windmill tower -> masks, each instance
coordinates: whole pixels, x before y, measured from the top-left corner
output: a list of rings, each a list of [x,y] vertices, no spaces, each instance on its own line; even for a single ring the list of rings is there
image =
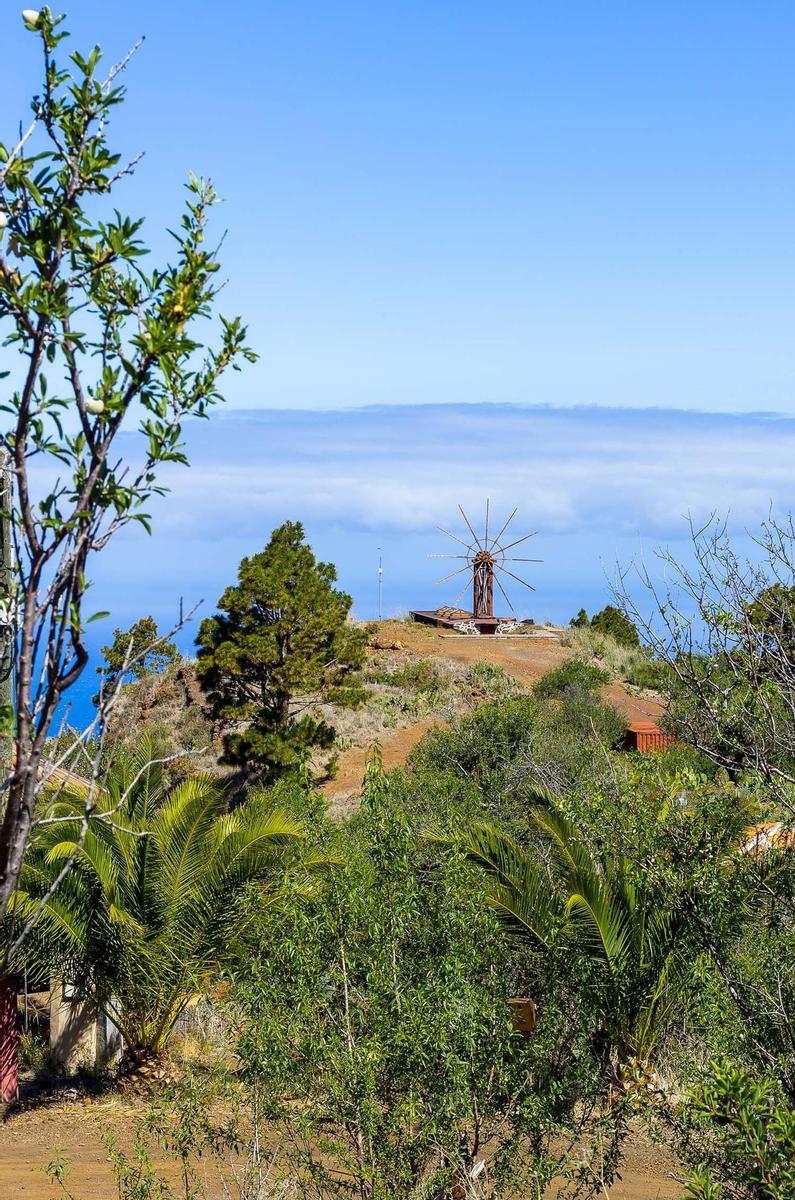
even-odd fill
[[[462,575],[466,576],[466,582],[451,606],[438,609],[433,613],[413,613],[414,618],[427,623],[450,625],[463,619],[474,620],[481,633],[494,633],[501,620],[509,620],[495,616],[494,608],[495,586],[501,594],[511,613],[516,614],[503,582],[507,576],[533,592],[534,586],[507,567],[508,563],[538,563],[543,560],[514,555],[507,553],[534,537],[532,532],[507,542],[509,528],[518,510],[514,509],[495,536],[490,533],[490,501],[486,500],[484,530],[478,534],[464,509],[458,505],[468,532],[463,537],[439,525],[440,530],[457,543],[461,551],[431,555],[435,557],[458,560],[463,564],[436,582],[440,584]],[[466,612],[455,607],[471,585],[472,592],[472,612]]]

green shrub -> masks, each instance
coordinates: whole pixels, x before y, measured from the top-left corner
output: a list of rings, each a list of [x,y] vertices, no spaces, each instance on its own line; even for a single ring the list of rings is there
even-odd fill
[[[640,647],[640,640],[637,629],[631,620],[619,609],[612,605],[608,605],[590,619],[585,609],[581,608],[576,616],[569,621],[570,628],[579,629],[592,629],[595,633],[607,636],[619,645],[629,647]]]
[[[392,685],[417,692],[429,692],[445,686],[449,683],[449,677],[439,663],[429,659],[420,659],[408,661],[382,681]]]
[[[560,698],[556,705],[555,720],[559,737],[565,739],[596,740],[601,746],[615,750],[622,744],[627,730],[627,721],[617,709],[603,701],[591,692],[581,691]]]
[[[394,1200],[398,1197],[542,1195],[553,1178],[609,1179],[615,1169],[616,1137],[598,1115],[607,1086],[603,1047],[592,1038],[587,1012],[568,1001],[572,970],[556,976],[556,960],[534,948],[518,948],[498,935],[497,919],[485,900],[481,881],[459,854],[427,844],[392,791],[391,782],[374,765],[368,773],[360,811],[342,831],[324,830],[340,853],[326,888],[318,889],[303,906],[267,908],[256,897],[247,950],[241,951],[229,1013],[240,1033],[235,1046],[241,1081],[269,1123],[267,1140],[274,1195],[283,1179],[292,1182],[291,1195]],[[520,1037],[513,1028],[508,1001],[516,993],[535,996],[544,1016],[532,1038]]]
[[[592,625],[586,626],[573,625],[562,638],[562,644],[574,650],[577,657],[608,672],[609,676],[639,687],[665,690],[667,683],[667,671],[664,665],[652,657],[647,649],[641,646],[622,644],[609,634],[595,630]]]
[[[431,730],[411,753],[402,786],[405,807],[428,814],[432,803],[438,817],[448,814],[457,802],[468,817],[485,816],[523,826],[529,798],[542,786],[558,794],[570,790],[591,794],[597,781],[612,770],[603,749],[618,746],[625,736],[626,724],[620,713],[588,691],[573,688],[569,695],[543,701],[534,695],[520,695],[497,703],[483,704],[448,728]]]
[[[499,701],[516,695],[522,691],[522,686],[498,665],[484,660],[472,664],[467,671],[465,678],[465,682],[468,687],[480,693],[490,701]]]
[[[631,620],[619,609],[612,605],[607,605],[602,611],[594,615],[591,621],[591,628],[595,631],[613,638],[620,646],[640,646],[640,641],[637,629]]]
[[[368,683],[372,683],[391,684],[393,680],[393,676],[391,672],[380,669],[368,669],[364,674],[364,680]]]
[[[722,1196],[745,1197],[755,1200],[782,1200],[795,1194],[795,1108],[776,1080],[768,1076],[758,1077],[749,1069],[726,1062],[713,1064],[711,1074],[690,1100],[694,1116],[712,1135],[703,1163],[684,1178],[687,1186],[686,1200],[720,1200]]]
[[[661,661],[650,658],[639,658],[637,662],[630,663],[625,678],[627,682],[640,688],[649,689],[661,692],[665,690],[668,677],[668,670]]]
[[[533,687],[533,694],[540,699],[559,698],[575,692],[592,692],[611,680],[608,672],[578,658],[571,658],[560,667],[543,676]]]

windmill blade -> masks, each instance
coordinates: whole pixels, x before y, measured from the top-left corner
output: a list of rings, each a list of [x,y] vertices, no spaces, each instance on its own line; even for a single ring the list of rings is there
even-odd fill
[[[459,503],[458,507],[479,549],[484,549],[461,505]]]
[[[513,573],[503,566],[497,564],[497,570],[502,571],[513,578],[524,586],[531,590],[535,591],[534,586]]]
[[[544,560],[539,559],[510,556],[504,556],[502,561],[537,563],[543,563]],[[447,556],[451,558],[455,556]]]
[[[490,502],[488,497],[486,503],[485,527],[484,542],[486,549],[488,549],[489,541],[488,535],[489,521],[489,508]]]
[[[470,562],[471,556],[470,554],[465,555],[440,553],[433,553],[426,556],[429,558],[458,559],[463,559]]]
[[[436,527],[445,534],[458,542],[469,550],[471,550],[471,546],[443,526],[437,525]]]
[[[465,566],[459,569],[458,569],[439,580],[435,581],[436,585],[443,583],[452,578],[468,570],[468,566]]]
[[[469,580],[459,592],[454,599],[453,606],[455,605],[464,594],[470,586]]]
[[[496,545],[499,544],[499,540],[505,532],[518,511],[518,507],[516,507],[506,521],[498,534],[492,541],[492,545]]]
[[[500,546],[500,551],[503,553],[509,549],[522,543],[537,534],[536,530],[518,539],[504,547]]]
[[[502,593],[512,613],[515,613],[515,610],[508,596],[499,579],[495,573],[494,580]]]

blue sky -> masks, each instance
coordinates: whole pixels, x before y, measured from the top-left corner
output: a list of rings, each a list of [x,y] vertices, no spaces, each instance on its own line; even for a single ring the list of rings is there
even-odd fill
[[[517,522],[538,530],[538,590],[526,611],[556,621],[607,601],[614,562],[684,536],[684,514],[729,510],[737,531],[790,504],[795,436],[795,89],[795,10],[791,3],[467,3],[168,3],[105,4],[75,0],[67,23],[81,49],[98,40],[115,60],[143,33],[147,39],[127,73],[128,101],[110,127],[120,149],[146,156],[116,199],[128,211],[146,216],[149,244],[164,252],[188,170],[211,176],[225,198],[218,229],[225,228],[223,310],[245,315],[260,362],[229,381],[226,414],[189,431],[193,470],[172,473],[173,495],[156,509],[156,536],[125,535],[94,570],[96,603],[121,624],[148,610],[164,620],[175,614],[179,595],[213,604],[243,554],[261,548],[274,524],[287,517],[302,519],[319,554],[336,562],[360,616],[373,616],[378,546],[384,555],[386,611],[451,599],[432,585],[441,572],[426,554],[442,548],[433,526],[452,520],[456,502],[521,509]],[[23,27],[16,6],[2,6],[3,65],[0,94],[8,141],[37,82],[36,41]]]
[[[180,0],[115,4],[74,0],[68,22],[78,46],[100,41],[110,57],[120,56],[142,32],[148,39],[127,75],[129,102],[113,125],[119,145],[147,155],[120,200],[148,218],[151,240],[173,217],[188,170],[211,175],[228,202],[218,220],[228,226],[226,306],[247,316],[262,362],[228,389],[230,404],[278,407],[480,402],[694,407],[714,411],[793,410],[793,358],[788,349],[795,313],[794,7],[776,2],[577,3],[359,2],[225,4]],[[2,110],[12,129],[34,79],[34,43],[11,4],[2,5]]]

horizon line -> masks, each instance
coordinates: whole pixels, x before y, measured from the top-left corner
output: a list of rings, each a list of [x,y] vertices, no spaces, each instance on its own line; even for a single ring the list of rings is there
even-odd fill
[[[555,404],[543,402],[501,401],[452,401],[360,404],[340,407],[287,407],[264,405],[245,407],[228,405],[223,401],[207,414],[242,418],[261,415],[278,416],[344,416],[363,413],[384,414],[413,411],[437,413],[455,409],[478,410],[499,410],[503,412],[575,413],[591,415],[652,416],[673,416],[736,420],[756,420],[766,422],[795,422],[795,414],[770,409],[724,410],[671,407],[659,405],[640,406],[590,403]]]

